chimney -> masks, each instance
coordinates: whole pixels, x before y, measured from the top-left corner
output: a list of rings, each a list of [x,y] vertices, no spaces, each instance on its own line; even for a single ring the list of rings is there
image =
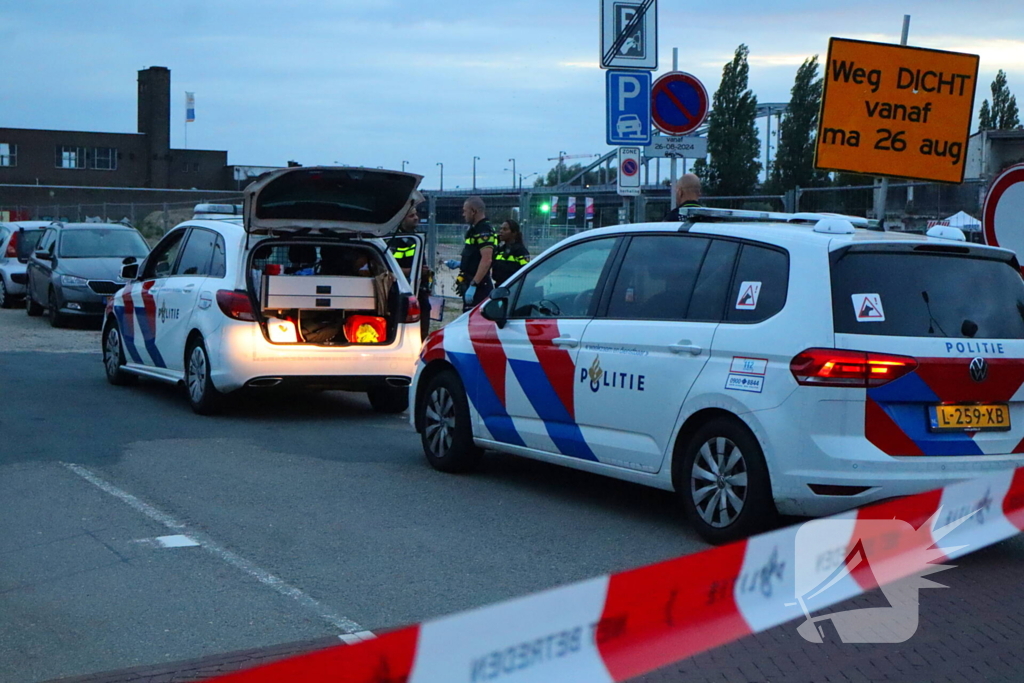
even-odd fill
[[[170,158],[170,70],[165,67],[152,67],[138,71],[138,132],[146,135],[147,161],[147,171],[146,186],[154,188],[167,188],[169,184]]]

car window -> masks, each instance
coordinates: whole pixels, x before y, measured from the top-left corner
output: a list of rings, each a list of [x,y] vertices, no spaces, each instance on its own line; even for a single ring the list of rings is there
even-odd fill
[[[859,252],[848,251],[831,265],[831,275],[834,326],[837,333],[918,337],[936,337],[1002,339],[1024,339],[1024,284],[1017,269],[1008,261],[914,250],[910,252],[878,251]]]
[[[39,243],[37,249],[41,251],[48,251],[52,252],[55,242],[56,234],[56,230],[52,229],[47,229]]]
[[[609,301],[607,317],[621,319],[683,320],[687,318],[687,311],[695,283],[710,242],[707,238],[676,234],[639,236],[632,238],[618,274]]]
[[[712,241],[706,255],[692,295],[686,319],[697,321],[721,321],[725,310],[729,287],[737,253],[739,249],[739,242],[717,239]]]
[[[743,244],[727,305],[726,323],[751,323],[763,321],[777,314],[785,305],[788,288],[788,274],[789,258],[786,252],[776,249],[750,244]]]
[[[585,317],[589,315],[590,305],[605,265],[617,239],[615,237],[588,241],[570,246],[541,261],[524,276],[510,316],[514,318],[562,318]]]
[[[193,229],[190,233],[177,264],[173,271],[173,275],[192,276],[205,276],[210,274],[212,259],[217,239],[217,234],[209,230]]]
[[[182,240],[186,232],[185,228],[173,232],[164,237],[147,259],[146,266],[141,278],[144,280],[169,276],[176,261],[182,246]]]
[[[213,255],[210,272],[210,277],[217,278],[223,278],[226,274],[226,250],[224,238],[218,234],[213,249]]]

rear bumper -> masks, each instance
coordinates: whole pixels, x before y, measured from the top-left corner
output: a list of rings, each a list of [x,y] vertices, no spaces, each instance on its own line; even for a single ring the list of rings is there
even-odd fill
[[[23,288],[27,283],[27,273],[23,272],[16,272],[12,273],[9,273],[9,279],[12,285],[19,285]]]

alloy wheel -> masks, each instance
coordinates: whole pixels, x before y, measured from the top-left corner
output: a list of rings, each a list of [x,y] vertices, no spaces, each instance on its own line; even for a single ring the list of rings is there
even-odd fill
[[[4,282],[2,277],[0,277],[0,308],[6,308],[8,304],[8,293]]]
[[[694,461],[690,476],[690,493],[697,512],[707,525],[718,528],[726,527],[733,523],[742,511],[746,502],[748,486],[748,467],[742,451],[734,442],[727,438],[719,436],[708,440],[702,445]]]
[[[190,397],[194,403],[201,403],[205,392],[208,370],[208,366],[205,354],[201,346],[196,345],[193,349],[189,359],[187,384]]]
[[[104,361],[108,375],[112,377],[116,375],[120,371],[121,343],[119,335],[116,327],[111,327],[107,333],[106,340],[104,346]]]
[[[429,398],[424,414],[425,419],[424,428],[429,446],[434,457],[443,458],[451,449],[455,427],[455,403],[450,391],[445,387],[441,386],[436,388]]]

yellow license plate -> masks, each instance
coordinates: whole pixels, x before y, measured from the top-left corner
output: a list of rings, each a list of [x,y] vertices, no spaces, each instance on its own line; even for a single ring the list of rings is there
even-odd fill
[[[993,430],[1009,430],[1011,426],[1009,408],[1007,404],[985,404],[981,405],[944,405],[934,406],[930,408],[931,426],[932,431],[970,431]]]

